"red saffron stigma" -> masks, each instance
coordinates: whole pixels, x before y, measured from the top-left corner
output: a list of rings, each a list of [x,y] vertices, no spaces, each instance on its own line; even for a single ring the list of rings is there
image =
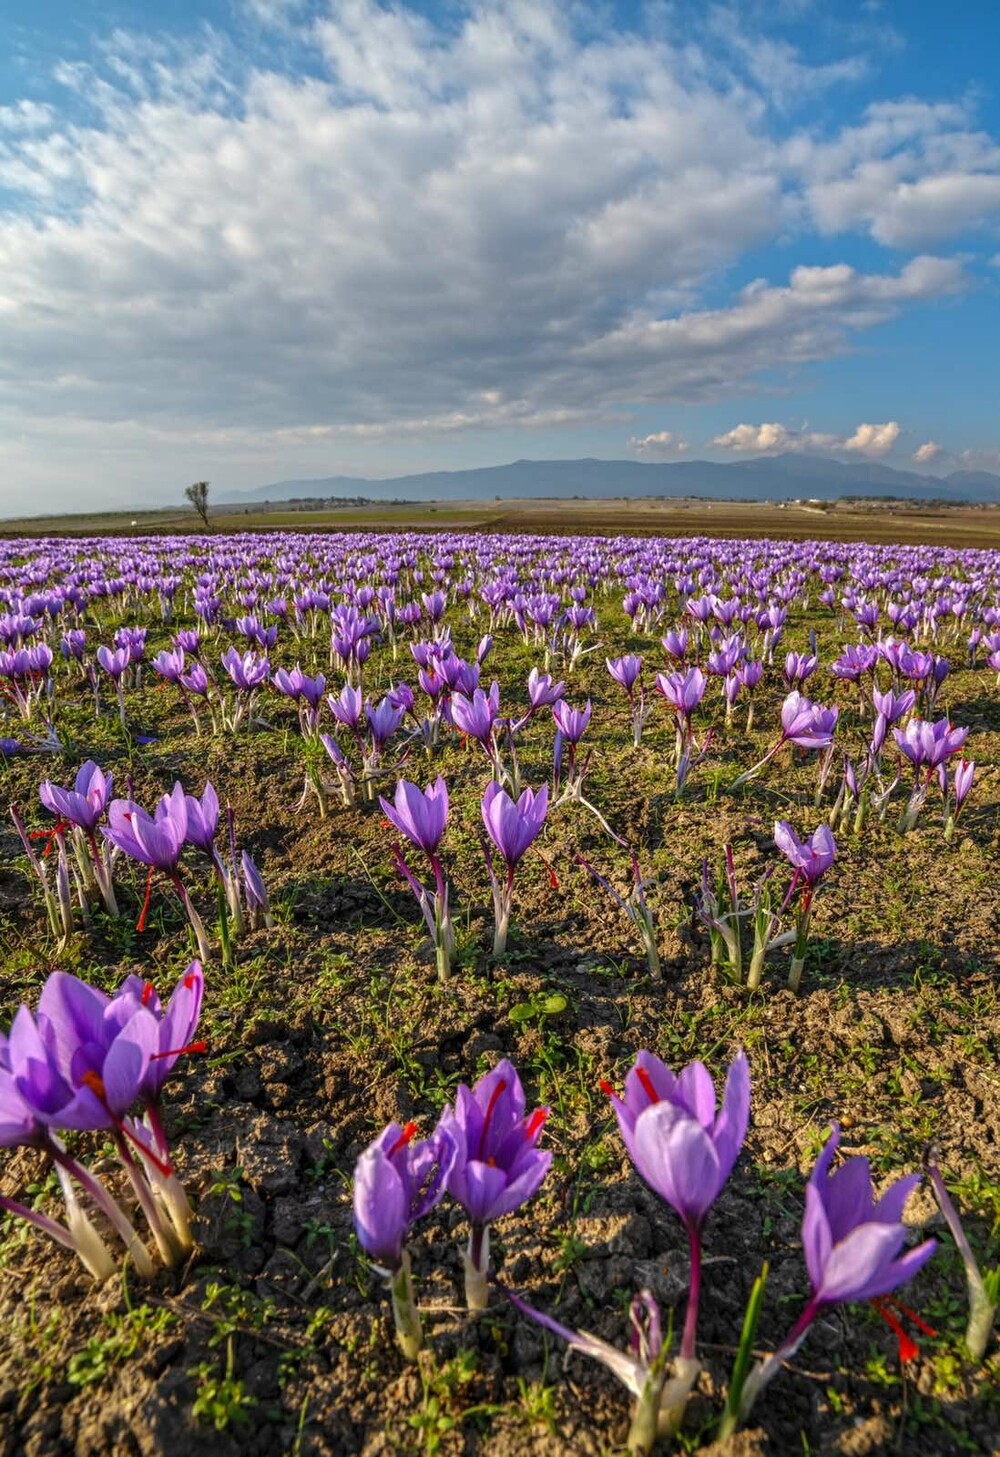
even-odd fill
[[[483,1159],[489,1127],[497,1102],[507,1087],[507,1080],[501,1077],[492,1091],[484,1116],[478,1154],[479,1160]]]
[[[932,1327],[917,1314],[894,1295],[883,1298],[883,1304],[893,1307],[913,1323],[926,1335],[932,1338],[937,1337],[938,1333],[936,1329]]]
[[[550,886],[554,890],[559,890],[559,883],[552,866],[541,853],[536,851],[537,854],[548,874]]]
[[[190,973],[185,976],[183,984],[186,990],[190,990],[194,987],[196,979],[193,973]]]
[[[136,929],[140,932],[144,931],[146,919],[150,903],[153,877],[154,871],[154,867],[150,867],[148,876],[144,901]]]
[[[546,1108],[539,1108],[532,1115],[525,1128],[525,1138],[527,1142],[532,1142],[547,1119],[550,1111]]]
[[[409,1120],[403,1128],[401,1133],[389,1151],[388,1157],[392,1157],[408,1144],[415,1134],[417,1130],[417,1123]]]
[[[658,1103],[660,1099],[649,1075],[645,1068],[640,1067],[636,1067],[635,1072],[640,1083],[647,1095],[651,1103]]]
[[[919,1348],[914,1340],[909,1336],[895,1316],[882,1301],[876,1299],[872,1301],[874,1307],[890,1327],[897,1338],[899,1359],[901,1363],[906,1363],[916,1358],[919,1354]]]
[[[141,1000],[142,1006],[147,1006],[155,992],[154,984],[147,980],[144,985]]]
[[[162,1159],[141,1139],[131,1130],[127,1124],[116,1119],[115,1126],[124,1137],[130,1141],[151,1164],[165,1177],[171,1176],[173,1172],[172,1166],[166,1160]]]
[[[103,1102],[106,1096],[105,1087],[103,1080],[98,1073],[89,1068],[82,1076],[80,1082],[91,1091]]]
[[[612,1098],[616,1096],[613,1087],[607,1080],[601,1079],[598,1086],[601,1092],[607,1097]]]
[[[204,1040],[199,1040],[177,1049],[171,1049],[150,1055],[150,1062],[168,1057],[177,1057],[187,1054],[198,1054],[205,1053],[208,1043]]]

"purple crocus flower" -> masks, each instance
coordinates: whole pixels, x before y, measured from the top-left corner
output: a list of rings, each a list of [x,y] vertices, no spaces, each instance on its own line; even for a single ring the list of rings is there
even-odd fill
[[[681,661],[685,660],[690,644],[690,635],[687,629],[677,630],[671,629],[661,641],[667,655]]]
[[[887,727],[893,725],[907,713],[914,705],[916,694],[911,688],[897,694],[892,691],[880,692],[877,685],[873,685],[873,702],[878,714],[886,720]]]
[[[100,667],[112,677],[114,681],[118,682],[131,663],[127,648],[118,648],[113,650],[102,644],[97,650],[96,658]]]
[[[261,925],[271,928],[272,922],[269,906],[269,898],[262,875],[252,857],[244,849],[241,853],[241,865],[244,893],[249,916],[254,929],[259,929]]]
[[[668,674],[659,673],[656,677],[656,686],[659,691],[675,709],[679,718],[689,723],[691,715],[703,698],[707,683],[704,673],[698,667],[685,671],[678,671]]]
[[[312,677],[304,673],[297,664],[292,670],[277,669],[272,677],[273,684],[282,694],[294,700],[303,698],[312,710],[317,708],[325,690],[326,678],[322,674]]]
[[[811,1290],[806,1306],[777,1351],[754,1368],[746,1380],[739,1407],[739,1419],[744,1421],[759,1393],[797,1351],[816,1317],[833,1305],[886,1296],[916,1275],[933,1254],[938,1241],[929,1239],[901,1254],[908,1230],[901,1220],[907,1198],[920,1181],[920,1174],[909,1175],[894,1182],[879,1200],[875,1200],[867,1158],[853,1157],[831,1175],[830,1168],[839,1140],[839,1126],[833,1123],[828,1141],[818,1158],[807,1187],[802,1237]]]
[[[204,927],[178,872],[180,856],[188,835],[188,804],[183,788],[178,781],[171,793],[162,797],[152,816],[131,800],[113,800],[109,806],[107,827],[101,825],[101,832],[110,843],[129,857],[149,867],[146,898],[137,926],[140,931],[144,929],[154,871],[159,870],[166,874],[181,900],[196,937],[201,961],[209,961],[211,953]]]
[[[63,1130],[120,1128],[123,1118],[137,1098],[151,1058],[160,1049],[156,1021],[144,1007],[118,1004],[69,973],[56,972],[50,975],[39,998],[37,1020],[19,1013],[11,1030],[9,1048],[10,1063],[17,1087],[41,1123]]]
[[[904,730],[893,729],[894,737],[900,750],[918,769],[924,765],[930,770],[937,767],[962,748],[969,733],[968,727],[953,728],[947,718],[934,723],[911,718]]]
[[[296,665],[291,671],[279,667],[272,675],[272,683],[277,690],[285,696],[295,700],[302,696],[304,675],[300,667]]]
[[[499,684],[493,681],[489,694],[477,687],[470,698],[461,693],[453,694],[450,704],[450,712],[452,720],[458,729],[486,747],[489,743],[499,711]]]
[[[68,629],[61,639],[60,648],[63,656],[68,659],[72,658],[79,662],[83,659],[86,643],[86,635],[84,629]]]
[[[818,666],[819,660],[817,654],[802,654],[790,651],[786,656],[784,671],[785,682],[789,684],[805,682],[815,671]]]
[[[796,908],[796,934],[788,981],[789,989],[798,990],[804,966],[810,928],[813,902],[817,886],[832,864],[836,854],[836,847],[832,833],[827,825],[822,825],[803,843],[787,822],[776,820],[774,830],[775,843],[794,867],[794,875],[786,897],[786,905],[801,884],[802,893]]]
[[[573,709],[565,700],[561,699],[553,705],[553,717],[559,732],[569,745],[578,744],[589,724],[592,712],[592,705],[589,699],[582,710]]]
[[[108,827],[102,827],[102,832],[118,849],[131,858],[151,867],[172,874],[176,869],[187,833],[188,817],[186,798],[183,788],[178,781],[171,794],[162,796],[152,816],[131,800],[117,799],[111,802],[108,813]]]
[[[214,840],[219,818],[220,808],[218,797],[213,785],[207,781],[200,801],[192,795],[185,795],[185,803],[187,815],[186,841],[202,851],[214,860],[215,856]]]
[[[455,1140],[456,1156],[445,1183],[447,1190],[466,1212],[472,1228],[466,1263],[466,1293],[469,1309],[482,1309],[487,1305],[488,1223],[520,1208],[538,1190],[551,1164],[552,1155],[536,1147],[549,1110],[543,1107],[526,1117],[524,1092],[515,1068],[506,1058],[472,1087],[460,1083],[454,1105],[445,1107],[439,1126]]]
[[[816,1163],[807,1188],[802,1237],[811,1288],[810,1304],[816,1313],[826,1305],[868,1299],[887,1294],[914,1276],[933,1254],[937,1242],[931,1238],[905,1254],[899,1255],[907,1232],[901,1221],[907,1198],[920,1182],[919,1172],[897,1180],[877,1202],[874,1197],[867,1158],[853,1157],[831,1175],[830,1167],[839,1142],[840,1128],[834,1123],[828,1140]]]
[[[565,687],[565,682],[554,682],[550,675],[542,673],[536,668],[532,668],[528,676],[527,685],[529,700],[532,711],[537,711],[544,707],[554,705],[560,700]]]
[[[255,652],[250,651],[240,654],[235,647],[231,646],[220,658],[221,665],[227,673],[237,690],[248,693],[260,687],[266,680],[270,671],[270,665],[267,657],[259,657]]]
[[[628,654],[615,659],[606,659],[607,670],[613,679],[631,696],[642,670],[643,662],[641,655]]]
[[[167,682],[178,683],[185,671],[185,652],[178,647],[171,651],[163,650],[154,657],[151,665],[156,673]]]
[[[125,999],[145,1008],[158,1024],[158,1047],[152,1056],[139,1087],[139,1097],[150,1105],[158,1103],[165,1081],[181,1055],[204,1050],[206,1044],[191,1042],[200,1016],[204,987],[204,976],[200,962],[194,959],[179,979],[165,1008],[161,1003],[153,984],[133,975],[126,977],[116,995],[116,999]]]
[[[511,872],[543,829],[548,809],[548,786],[544,784],[538,792],[526,787],[515,803],[508,792],[492,781],[485,790],[482,801],[482,818],[487,833]]]
[[[426,888],[409,867],[398,843],[393,848],[394,865],[413,891],[435,944],[438,972],[441,981],[448,979],[454,936],[448,905],[449,891],[438,849],[448,818],[448,790],[441,775],[425,792],[407,780],[398,781],[393,805],[380,796],[380,803],[390,823],[413,844],[427,855],[433,877],[433,888]]]
[[[398,729],[405,715],[405,710],[396,706],[387,695],[376,706],[366,705],[365,714],[370,734],[374,745],[380,751]]]
[[[73,790],[63,789],[46,780],[39,785],[39,797],[43,805],[60,820],[78,826],[86,832],[92,834],[98,821],[103,814],[111,792],[113,776],[109,774],[105,775],[93,761],[88,760],[77,772]]]
[[[399,1270],[411,1228],[441,1200],[458,1151],[454,1137],[439,1125],[428,1139],[414,1140],[418,1125],[410,1121],[404,1128],[394,1122],[389,1125],[358,1158],[354,1176],[354,1224],[360,1243],[369,1255],[391,1275]]]
[[[422,1345],[422,1326],[414,1295],[409,1256],[406,1244],[412,1226],[439,1202],[457,1153],[454,1138],[439,1125],[428,1139],[413,1141],[417,1125],[411,1121],[404,1127],[392,1122],[359,1157],[354,1176],[354,1221],[358,1239],[389,1280],[397,1338],[406,1357],[415,1359]]]
[[[413,711],[415,703],[414,694],[409,685],[404,682],[400,682],[385,695],[395,708],[401,709],[404,715]]]
[[[688,1306],[680,1352],[682,1358],[693,1360],[700,1288],[702,1230],[708,1214],[734,1166],[746,1134],[750,1103],[749,1066],[744,1052],[740,1051],[730,1066],[721,1106],[717,1112],[715,1086],[704,1064],[695,1060],[677,1076],[658,1058],[643,1049],[626,1078],[624,1097],[620,1100],[606,1084],[601,1086],[610,1096],[625,1146],[639,1174],[678,1214],[688,1234],[691,1262],[691,1279]]]
[[[749,1068],[745,1053],[739,1052],[730,1067],[721,1108],[716,1112],[716,1091],[705,1064],[695,1060],[676,1076],[657,1056],[643,1049],[626,1078],[624,1096],[620,1100],[606,1084],[625,1146],[642,1177],[678,1214],[686,1226],[699,1231],[733,1167],[747,1132],[750,1098]]]
[[[878,650],[874,645],[848,645],[839,658],[832,663],[830,670],[833,675],[844,680],[857,682],[863,674],[872,670],[878,659]]]
[[[430,857],[435,857],[448,820],[449,803],[447,785],[441,775],[424,791],[410,781],[398,780],[392,805],[380,795],[380,805],[390,823],[406,838]]]
[[[959,810],[967,797],[972,787],[975,769],[975,761],[962,759],[955,767],[953,773],[953,784],[955,800],[955,813]]]
[[[192,664],[189,668],[178,680],[180,686],[188,692],[200,697],[207,697],[209,688],[207,672],[201,664],[196,662]]]
[[[344,726],[352,730],[358,729],[364,708],[364,699],[361,690],[354,687],[350,683],[345,683],[338,698],[328,695],[327,702],[335,719]]]
[[[830,867],[836,855],[836,847],[832,833],[827,825],[822,825],[804,842],[800,840],[788,822],[776,820],[774,828],[775,843],[794,868],[797,880],[804,880],[809,887],[814,887]]]
[[[796,690],[786,697],[781,710],[782,742],[790,742],[806,749],[825,749],[831,744],[839,713],[837,708],[827,708],[817,705]]]

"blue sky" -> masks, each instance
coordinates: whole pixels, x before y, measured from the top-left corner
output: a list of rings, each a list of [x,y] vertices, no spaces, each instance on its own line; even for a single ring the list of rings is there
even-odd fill
[[[1000,102],[991,64],[1000,52],[1000,6],[804,0],[606,5],[537,0],[381,5],[372,0],[11,1],[0,15],[0,513],[176,500],[188,480],[208,477],[219,492],[292,476],[381,475],[549,456],[732,459],[789,450],[880,461],[939,474],[965,468],[1000,470],[996,340],[1000,335]]]

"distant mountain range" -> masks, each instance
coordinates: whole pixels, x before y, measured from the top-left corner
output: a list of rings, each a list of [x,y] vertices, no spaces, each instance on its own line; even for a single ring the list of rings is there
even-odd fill
[[[722,463],[701,460],[651,464],[630,460],[519,460],[507,465],[415,474],[375,480],[344,476],[282,481],[219,497],[219,504],[254,504],[292,500],[364,497],[372,500],[441,501],[555,497],[700,497],[736,500],[836,499],[844,496],[943,499],[979,503],[1000,502],[1000,474],[960,470],[938,478],[873,462],[843,462],[816,456],[788,453],[770,457]]]

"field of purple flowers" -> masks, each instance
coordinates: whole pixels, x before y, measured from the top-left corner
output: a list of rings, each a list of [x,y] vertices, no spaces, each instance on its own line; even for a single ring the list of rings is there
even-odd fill
[[[0,1453],[502,1454],[991,1452],[998,1443],[1000,1232],[997,913],[1000,553],[936,548],[691,539],[278,533],[0,543],[0,890]]]

